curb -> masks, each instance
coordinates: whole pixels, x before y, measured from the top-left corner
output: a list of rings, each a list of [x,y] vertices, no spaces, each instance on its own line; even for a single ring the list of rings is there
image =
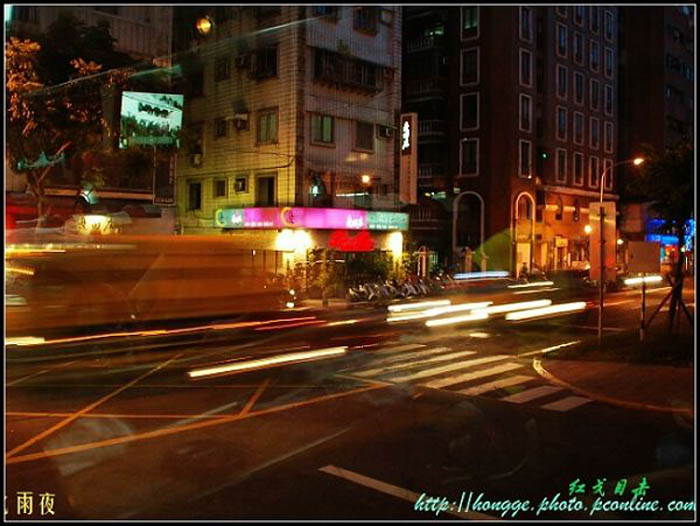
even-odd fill
[[[582,389],[566,382],[545,369],[540,358],[536,356],[533,360],[533,367],[539,375],[550,382],[561,386],[593,400],[630,409],[671,413],[684,415],[694,419],[694,408],[676,408],[628,401],[605,396]]]

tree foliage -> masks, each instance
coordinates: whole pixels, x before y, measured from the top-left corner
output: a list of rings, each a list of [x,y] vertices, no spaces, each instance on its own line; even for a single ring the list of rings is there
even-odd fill
[[[634,174],[627,182],[627,188],[631,197],[651,202],[651,209],[661,218],[665,220],[665,231],[682,236],[686,222],[693,216],[694,204],[694,147],[692,141],[684,140],[662,153],[657,152],[652,145],[643,145],[644,156],[646,160],[638,174]]]

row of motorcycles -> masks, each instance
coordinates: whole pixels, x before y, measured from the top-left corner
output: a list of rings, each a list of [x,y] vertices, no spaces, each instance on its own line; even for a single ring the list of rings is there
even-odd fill
[[[407,280],[399,281],[395,279],[381,280],[357,284],[348,288],[347,295],[347,299],[352,302],[368,302],[410,298],[433,295],[443,292],[451,279],[452,278],[435,276],[429,279],[419,279],[411,281]]]

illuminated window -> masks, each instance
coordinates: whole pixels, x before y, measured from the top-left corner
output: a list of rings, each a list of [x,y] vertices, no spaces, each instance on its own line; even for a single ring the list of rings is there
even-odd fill
[[[277,138],[278,128],[277,124],[278,118],[277,110],[267,111],[261,113],[258,118],[257,139],[257,144],[273,143],[277,143]]]
[[[311,138],[312,142],[328,144],[334,144],[334,120],[332,116],[313,114],[311,120]]]
[[[525,141],[521,140],[519,150],[520,153],[519,158],[519,177],[525,177],[530,178],[532,174],[532,158],[531,154],[532,150],[532,145],[530,141]]]
[[[462,38],[463,40],[477,37],[479,33],[479,6],[461,6],[462,26]]]

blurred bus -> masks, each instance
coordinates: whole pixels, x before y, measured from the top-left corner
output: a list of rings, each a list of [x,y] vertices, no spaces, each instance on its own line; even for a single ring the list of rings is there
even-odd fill
[[[222,236],[76,236],[52,234],[41,235],[32,230],[10,232],[6,237],[6,330],[8,334],[19,335],[44,330],[102,325],[125,326],[138,322],[233,315],[278,310],[286,293],[282,284],[274,284],[267,279],[281,265],[281,254],[274,251],[257,251],[238,246],[231,238]]]

